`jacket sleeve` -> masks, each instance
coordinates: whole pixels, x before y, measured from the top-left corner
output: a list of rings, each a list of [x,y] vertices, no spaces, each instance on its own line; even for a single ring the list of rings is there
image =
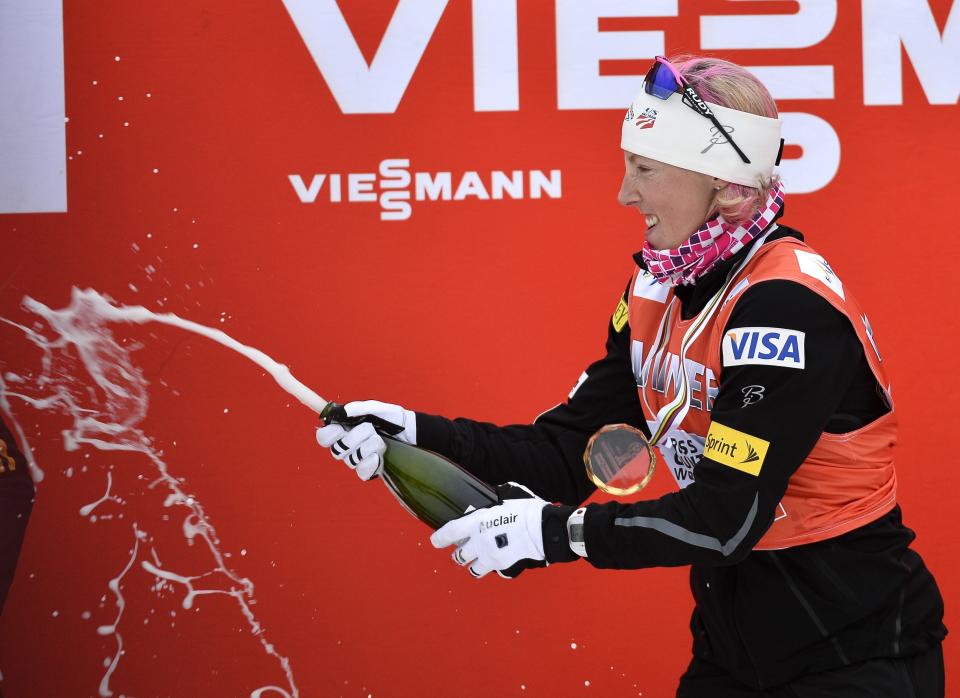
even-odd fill
[[[682,490],[651,501],[623,504],[617,502],[589,505],[585,518],[584,533],[589,563],[601,568],[631,568],[693,564],[730,565],[745,558],[773,522],[775,511],[787,487],[788,480],[810,452],[842,400],[861,361],[865,361],[863,349],[849,321],[819,295],[791,281],[767,281],[747,290],[737,302],[725,329],[744,327],[784,328],[803,333],[804,368],[751,364],[723,367],[711,417],[712,428],[721,425],[770,442],[756,475],[702,456],[694,468],[694,482]]]
[[[514,481],[524,484],[549,501],[578,505],[593,492],[594,486],[586,476],[582,455],[590,437],[598,428],[611,423],[627,423],[646,430],[631,365],[628,324],[614,323],[612,318],[608,328],[605,356],[589,366],[565,401],[540,415],[533,424],[502,426],[463,418],[451,419],[417,412],[417,435],[418,445],[447,456],[484,481],[494,485]],[[629,286],[620,302],[626,303]]]

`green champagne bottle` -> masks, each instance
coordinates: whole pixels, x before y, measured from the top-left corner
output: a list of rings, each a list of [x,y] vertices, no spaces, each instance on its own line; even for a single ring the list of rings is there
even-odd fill
[[[347,417],[341,405],[329,402],[320,415],[325,424],[336,423],[351,427],[368,420],[384,438],[387,447],[380,477],[404,509],[434,529],[462,515],[472,508],[478,509],[499,502],[495,489],[447,458],[431,451],[390,438],[403,428],[375,417],[369,418]]]
[[[498,498],[494,489],[450,460],[436,453],[386,437],[385,441],[387,445],[381,477],[388,488],[407,511],[435,530],[454,518],[460,517],[469,510],[482,508],[498,502]]]

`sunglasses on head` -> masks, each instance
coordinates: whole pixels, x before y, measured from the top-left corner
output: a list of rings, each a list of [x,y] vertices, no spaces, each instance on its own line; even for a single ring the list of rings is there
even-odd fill
[[[734,149],[745,164],[751,164],[750,160],[735,142],[726,128],[720,123],[707,104],[690,84],[668,60],[661,56],[657,56],[654,63],[649,70],[645,78],[644,89],[646,93],[662,100],[667,100],[672,94],[679,93],[682,97],[682,101],[688,106],[701,115],[709,119],[716,127],[718,135],[722,134],[725,139]]]

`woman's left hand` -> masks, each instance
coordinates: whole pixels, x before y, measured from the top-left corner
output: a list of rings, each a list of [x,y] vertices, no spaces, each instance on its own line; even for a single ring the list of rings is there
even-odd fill
[[[444,525],[431,536],[431,543],[438,548],[454,545],[453,559],[457,564],[468,567],[468,571],[477,579],[492,571],[497,571],[502,577],[511,578],[518,576],[524,569],[546,566],[541,521],[543,508],[548,503],[523,486],[512,482],[496,488],[501,503],[471,512]]]

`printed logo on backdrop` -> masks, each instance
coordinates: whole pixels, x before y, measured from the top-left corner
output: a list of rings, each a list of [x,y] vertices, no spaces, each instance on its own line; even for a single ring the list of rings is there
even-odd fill
[[[559,199],[562,195],[562,174],[560,170],[494,170],[487,172],[472,171],[458,172],[445,171],[435,172],[410,172],[410,158],[381,160],[376,172],[344,173],[318,173],[306,176],[294,173],[287,176],[300,203],[311,204],[321,201],[332,204],[379,203],[381,221],[407,220],[412,216],[414,202],[449,201],[493,201],[505,199]]]
[[[371,62],[367,62],[336,0],[284,0],[287,11],[343,114],[396,112],[447,8],[448,0],[400,0]],[[559,0],[554,4],[556,33],[556,105],[559,110],[620,109],[634,98],[642,74],[601,75],[599,65],[612,61],[643,61],[672,50],[665,30],[601,31],[603,20],[614,17],[662,20],[679,15],[680,4],[674,0],[603,3]],[[862,38],[861,64],[843,67],[861,72],[863,83],[862,105],[903,105],[903,73],[917,77],[929,104],[956,104],[960,98],[960,72],[955,69],[960,48],[960,3],[953,3],[942,32],[927,0],[863,0],[860,15],[861,26],[851,31]],[[837,31],[838,0],[798,0],[792,13],[750,14],[751,3],[727,3],[727,13],[699,15],[699,46],[689,46],[690,51],[723,55],[730,51],[771,49],[783,52],[785,65],[746,66],[767,86],[776,100],[807,101],[815,113],[817,104],[835,99],[835,64],[822,54],[806,51],[821,44]],[[474,111],[520,111],[519,20],[516,2],[472,2],[470,35],[460,39],[473,50],[472,74],[462,76],[473,81]],[[842,144],[831,122],[813,112],[781,112],[786,145],[798,147],[803,155],[784,158],[780,168],[790,194],[810,193],[826,187],[838,171]],[[653,127],[653,120],[636,124],[643,129]],[[541,75],[524,77],[541,80]]]
[[[0,137],[0,213],[58,213],[67,211],[66,130],[64,76],[63,9],[60,0],[7,0],[0,3]]]

